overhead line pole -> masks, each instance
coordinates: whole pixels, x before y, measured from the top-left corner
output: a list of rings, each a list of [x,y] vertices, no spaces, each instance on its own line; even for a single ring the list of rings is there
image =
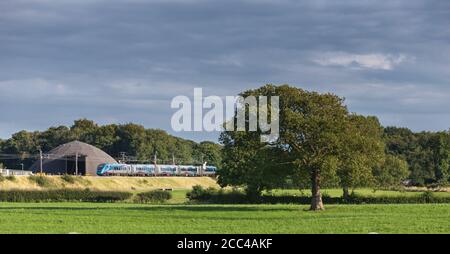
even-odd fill
[[[40,155],[40,172],[42,175],[43,171],[43,154],[41,149],[39,149]]]
[[[77,177],[78,175],[78,153],[76,153],[75,164],[76,164],[75,167],[75,173]]]

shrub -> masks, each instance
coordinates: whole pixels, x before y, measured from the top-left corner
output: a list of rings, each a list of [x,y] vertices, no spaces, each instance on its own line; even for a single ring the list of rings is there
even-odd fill
[[[37,175],[30,175],[28,178],[30,182],[33,182],[37,184],[38,186],[43,187],[49,187],[51,186],[51,182],[49,178],[44,176]]]
[[[132,194],[127,192],[114,192],[96,191],[92,191],[88,189],[83,190],[65,189],[59,189],[57,190],[47,190],[43,191],[31,190],[18,190],[0,191],[0,202],[66,202],[70,201],[87,202],[114,202],[126,200],[131,198]]]
[[[15,176],[14,175],[10,175],[5,177],[7,179],[5,180],[12,181],[13,182],[17,180]]]
[[[203,202],[208,203],[220,203],[224,204],[229,203],[233,204],[234,203],[259,203],[258,197],[249,198],[249,196],[237,190],[233,190],[229,192],[226,192],[222,190],[218,190],[210,187],[210,188],[205,189],[201,186],[198,185],[193,187],[192,191],[191,191],[186,194],[187,198],[191,201]]]
[[[420,195],[420,198],[424,201],[422,202],[429,203],[433,203],[434,199],[435,201],[435,197],[433,193],[434,192],[428,191],[425,192]]]
[[[210,196],[202,186],[198,185],[194,186],[193,185],[192,191],[188,192],[186,195],[187,198],[191,200],[207,200],[211,197]]]
[[[137,203],[163,203],[168,200],[172,199],[172,195],[170,192],[161,190],[154,190],[152,191],[140,193],[137,194],[134,201]]]
[[[3,176],[1,173],[0,175],[0,183],[7,180],[10,181],[15,181],[17,180],[15,176],[13,175]]]
[[[142,179],[138,181],[140,184],[148,184],[148,180],[144,179]]]
[[[61,176],[61,179],[66,182],[72,184],[74,184],[76,181],[76,177],[68,174],[65,174]]]

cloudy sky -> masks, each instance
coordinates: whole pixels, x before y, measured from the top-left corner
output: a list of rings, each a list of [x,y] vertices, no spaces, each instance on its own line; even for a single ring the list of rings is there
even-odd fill
[[[383,124],[409,127],[414,130],[447,130],[450,126],[450,1],[392,0],[383,4],[379,1],[351,0],[338,2],[334,0],[295,1],[285,0],[228,0],[224,1],[200,0],[0,0],[0,137],[5,138],[20,130],[42,130],[55,125],[70,125],[74,119],[87,117],[102,124],[134,122],[142,124],[149,128],[162,128],[172,133],[170,119],[174,111],[170,106],[171,99],[178,95],[193,95],[193,87],[203,87],[205,95],[234,95],[245,89],[257,87],[266,83],[280,84],[285,83],[320,92],[333,92],[346,98],[350,111],[378,116]],[[217,133],[175,133],[176,135],[197,140],[216,139]]]

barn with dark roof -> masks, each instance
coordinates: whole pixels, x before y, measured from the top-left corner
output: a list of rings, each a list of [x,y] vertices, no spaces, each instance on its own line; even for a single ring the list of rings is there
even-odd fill
[[[43,173],[52,174],[74,174],[78,173],[80,175],[96,175],[97,168],[100,164],[107,163],[117,163],[117,161],[105,152],[91,145],[78,141],[74,141],[60,146],[43,155],[42,166]],[[40,172],[40,160],[38,160],[32,165],[31,170],[34,172]]]

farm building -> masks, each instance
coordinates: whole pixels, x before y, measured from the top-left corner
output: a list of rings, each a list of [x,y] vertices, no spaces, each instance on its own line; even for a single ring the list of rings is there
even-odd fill
[[[43,155],[42,166],[43,172],[49,174],[75,174],[76,172],[80,175],[96,175],[96,171],[98,166],[103,163],[117,163],[117,161],[105,152],[91,145],[78,141],[74,141],[60,146]],[[34,172],[40,172],[40,160],[38,160],[32,165],[31,170]]]

